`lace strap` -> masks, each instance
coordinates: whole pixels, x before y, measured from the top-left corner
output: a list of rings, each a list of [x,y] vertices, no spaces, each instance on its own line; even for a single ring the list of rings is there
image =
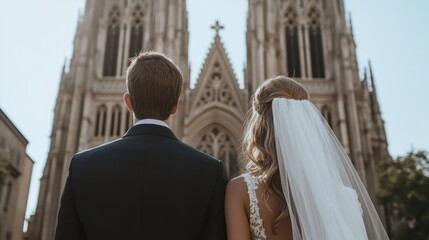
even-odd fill
[[[248,173],[247,173],[243,175],[245,181],[247,185],[249,198],[250,202],[250,227],[254,236],[254,240],[265,240],[266,238],[265,230],[263,226],[263,222],[260,216],[259,208],[258,204],[258,200],[256,196],[256,190],[258,189],[259,179],[254,176]]]

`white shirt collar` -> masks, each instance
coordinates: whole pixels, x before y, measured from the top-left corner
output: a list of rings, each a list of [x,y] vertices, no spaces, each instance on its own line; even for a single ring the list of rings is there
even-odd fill
[[[163,121],[156,119],[151,119],[147,118],[149,119],[144,119],[140,120],[134,124],[134,126],[142,124],[152,124],[161,126],[166,127],[170,129],[170,127]]]

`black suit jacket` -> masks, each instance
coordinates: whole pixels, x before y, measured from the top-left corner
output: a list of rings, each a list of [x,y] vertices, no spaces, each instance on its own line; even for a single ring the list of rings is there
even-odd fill
[[[77,154],[72,159],[61,202],[55,240],[81,239],[104,240],[158,239],[209,240],[226,239],[224,212],[224,197],[226,181],[222,162],[190,147],[178,140],[170,129],[156,125],[138,125],[133,127],[120,139]]]

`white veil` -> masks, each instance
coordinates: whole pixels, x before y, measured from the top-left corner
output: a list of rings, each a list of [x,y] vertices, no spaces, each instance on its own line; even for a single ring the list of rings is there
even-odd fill
[[[365,188],[347,155],[336,137],[316,107],[309,100],[293,100],[281,98],[277,98],[272,101],[272,106],[276,147],[282,186],[290,215],[294,240],[312,240],[316,239],[329,240],[336,240],[389,239]]]

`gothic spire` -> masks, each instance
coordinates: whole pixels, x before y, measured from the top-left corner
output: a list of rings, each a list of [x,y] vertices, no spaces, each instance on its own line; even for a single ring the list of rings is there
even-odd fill
[[[378,101],[377,93],[375,85],[375,79],[373,73],[371,61],[368,62],[369,73],[369,77],[371,89],[370,95],[371,97],[371,107],[373,110],[373,114],[375,114],[375,116],[373,116],[377,119],[378,117],[380,120],[378,123],[379,126],[382,127],[381,122],[381,116],[380,107]]]

